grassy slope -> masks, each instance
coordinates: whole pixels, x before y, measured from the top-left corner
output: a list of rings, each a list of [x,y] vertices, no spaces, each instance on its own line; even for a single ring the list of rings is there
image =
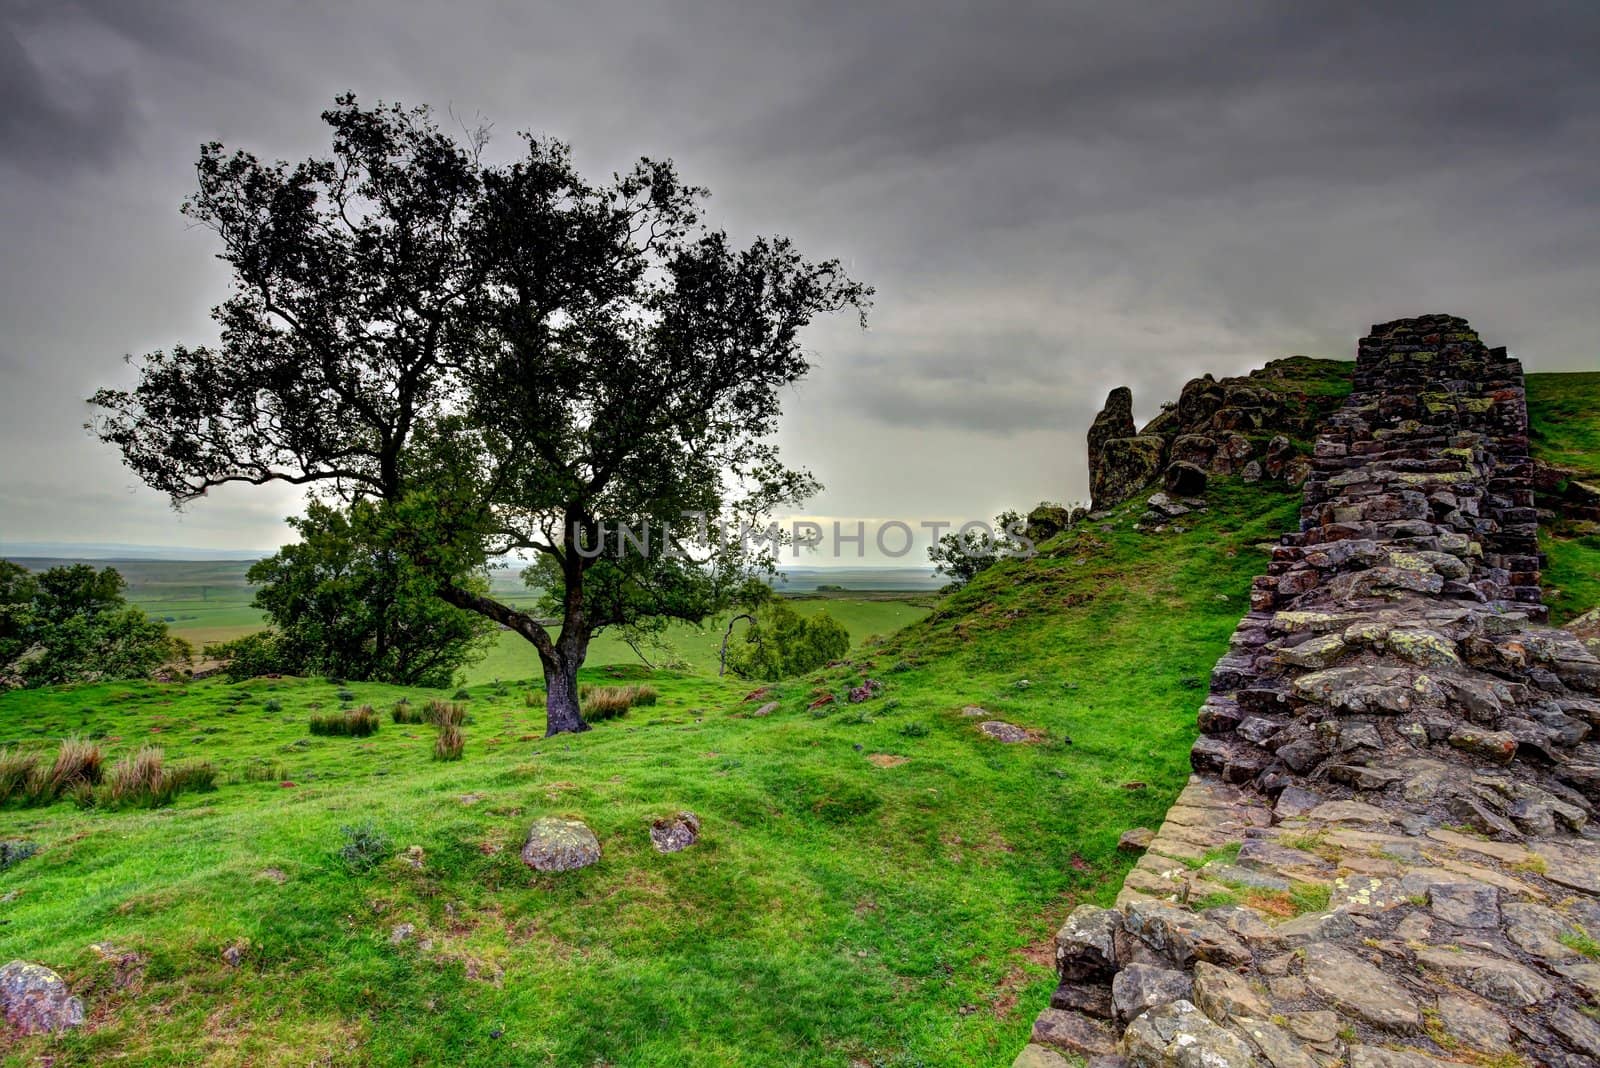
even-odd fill
[[[1554,374],[1531,374],[1526,376],[1531,428],[1531,449],[1535,458],[1588,473],[1594,483],[1600,483],[1600,372]],[[1553,622],[1562,623],[1600,604],[1600,533],[1565,522],[1544,528],[1540,541],[1548,560],[1543,577]]]
[[[780,687],[781,712],[747,719],[739,688],[702,677],[657,675],[664,701],[579,737],[545,742],[518,697],[476,691],[464,762],[433,765],[426,730],[388,725],[372,740],[306,737],[309,704],[335,705],[334,687],[314,681],[101,686],[0,696],[0,737],[37,744],[73,733],[102,733],[117,753],[156,740],[174,757],[211,757],[239,777],[252,761],[278,762],[295,787],[238,781],[156,813],[83,813],[68,805],[4,812],[7,834],[40,842],[41,855],[0,876],[0,959],[22,956],[55,966],[87,993],[96,1026],[57,1045],[57,1064],[283,1063],[716,1065],[1004,1063],[1049,992],[1048,934],[1073,903],[1109,899],[1129,860],[1114,850],[1122,828],[1156,821],[1181,782],[1202,680],[1224,645],[1263,555],[1249,547],[1293,522],[1296,494],[1219,487],[1213,511],[1191,533],[1150,537],[1095,526],[1064,536],[1049,559],[997,566],[930,620],[871,650],[867,670],[889,684],[882,699],[806,712],[813,690],[840,692],[861,673],[848,668]],[[532,876],[515,856],[530,819],[555,814],[584,817],[605,843],[601,865],[564,876]],[[420,874],[396,862],[370,875],[348,875],[335,858],[340,825],[371,817],[400,845],[421,844],[429,858]],[[706,839],[686,853],[661,858],[648,848],[647,820],[686,807],[705,819]],[[88,945],[103,939],[151,957],[143,987],[115,991]],[[1040,744],[1007,747],[980,737],[958,709],[972,702],[1043,734]],[[434,947],[389,946],[387,932],[397,922],[415,922]],[[218,951],[239,937],[253,944],[246,967],[227,969]],[[388,703],[400,690],[357,684],[358,700]],[[10,1050],[18,1064],[45,1048],[37,1039]],[[874,753],[908,758],[900,766],[876,767]],[[261,876],[268,867],[287,873],[282,886]]]

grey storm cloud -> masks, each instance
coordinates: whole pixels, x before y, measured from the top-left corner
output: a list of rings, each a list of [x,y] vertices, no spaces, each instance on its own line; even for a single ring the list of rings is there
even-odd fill
[[[1197,373],[1233,374],[1293,352],[1347,357],[1368,323],[1431,310],[1462,314],[1537,370],[1595,367],[1594,315],[1600,280],[1600,10],[1591,3],[1183,3],[705,2],[542,4],[175,0],[0,0],[0,395],[0,538],[267,546],[282,540],[294,493],[222,494],[176,517],[81,430],[91,390],[129,377],[120,356],[214,337],[206,312],[227,289],[207,237],[178,218],[199,143],[212,139],[291,160],[326,148],[317,116],[337,92],[434,106],[446,122],[494,121],[494,151],[512,152],[519,129],[569,140],[582,167],[603,174],[642,154],[674,157],[687,177],[714,190],[709,217],[735,234],[788,233],[812,256],[838,256],[879,291],[868,332],[840,320],[816,325],[807,338],[816,369],[787,401],[783,445],[829,487],[807,510],[819,515],[954,517],[1085,495],[1083,433],[1111,386],[1128,383],[1145,418]]]

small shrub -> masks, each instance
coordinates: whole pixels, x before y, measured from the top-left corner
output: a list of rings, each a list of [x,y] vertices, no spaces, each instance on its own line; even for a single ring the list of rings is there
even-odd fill
[[[391,855],[393,849],[391,840],[369,821],[358,825],[347,825],[340,828],[345,842],[337,853],[351,872],[366,872],[380,864]]]
[[[397,724],[419,724],[429,722],[426,711],[412,706],[407,699],[402,698],[391,708],[391,717],[393,722]]]
[[[172,768],[164,778],[162,804],[179,794],[185,792],[208,792],[214,790],[218,772],[214,765],[205,761],[190,761]]]
[[[37,844],[29,841],[8,840],[0,842],[0,871],[4,871],[19,863],[30,858],[36,854],[39,848]]]
[[[103,754],[97,744],[78,738],[68,738],[61,744],[47,778],[48,800],[58,797],[77,784],[97,785],[103,777]]]
[[[633,706],[654,706],[659,698],[658,691],[649,686],[642,685],[633,687],[634,693]]]
[[[929,734],[929,729],[924,723],[912,721],[905,724],[899,728],[898,733],[904,737],[913,738],[924,737]]]
[[[370,705],[363,705],[358,708],[328,713],[314,713],[309,722],[309,730],[312,735],[366,737],[376,733],[380,724],[378,715]]]
[[[281,713],[283,707],[280,700],[273,698],[269,698],[264,703],[263,707],[264,711],[270,714],[274,714]]]
[[[471,696],[470,692],[464,687],[457,690],[453,696],[453,701],[463,701],[470,700]]]
[[[443,761],[461,760],[464,747],[464,734],[458,724],[448,723],[440,726],[433,750],[433,759]]]
[[[336,696],[341,703],[352,703],[355,699],[355,695],[353,691],[345,688],[341,688],[337,692]]]
[[[28,795],[32,784],[37,779],[39,757],[38,752],[9,748],[0,749],[0,805],[14,797],[20,798]]]

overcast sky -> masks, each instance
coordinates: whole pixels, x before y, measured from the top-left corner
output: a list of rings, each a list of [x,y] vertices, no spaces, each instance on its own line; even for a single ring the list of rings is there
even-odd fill
[[[1110,387],[1131,384],[1141,418],[1199,372],[1236,373],[1293,352],[1347,357],[1370,322],[1436,310],[1463,315],[1535,370],[1595,369],[1600,272],[1600,7],[1595,4],[1038,3],[521,2],[369,3],[196,0],[0,0],[0,542],[51,540],[258,548],[287,540],[280,518],[298,506],[289,490],[222,491],[177,516],[82,430],[92,389],[131,380],[122,355],[215,338],[207,310],[226,294],[211,235],[179,218],[199,144],[212,139],[289,160],[327,150],[319,113],[341,91],[492,119],[503,150],[520,129],[570,140],[581,168],[599,176],[641,155],[671,156],[688,178],[713,190],[709,217],[735,234],[788,233],[814,258],[837,256],[879,290],[868,333],[841,319],[810,331],[816,370],[788,399],[783,436],[790,459],[811,468],[828,487],[807,511],[829,517],[963,518],[1087,495],[1083,434]]]

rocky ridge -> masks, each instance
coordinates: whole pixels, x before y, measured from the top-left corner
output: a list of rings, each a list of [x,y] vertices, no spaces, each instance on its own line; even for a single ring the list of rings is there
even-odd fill
[[[1087,434],[1092,507],[1100,511],[1128,499],[1165,472],[1170,492],[1189,497],[1203,489],[1204,474],[1237,475],[1247,480],[1284,479],[1297,486],[1310,474],[1311,464],[1296,443],[1308,441],[1338,402],[1337,397],[1311,393],[1279,384],[1310,361],[1295,357],[1273,362],[1251,375],[1216,379],[1209,375],[1187,382],[1178,399],[1140,429],[1132,415],[1132,393],[1126,386],[1114,389]],[[1201,474],[1200,485],[1177,486],[1179,478],[1192,478]]]
[[[1094,1065],[1308,1068],[1416,1068],[1457,1063],[1580,1068],[1600,1060],[1600,871],[1592,809],[1600,797],[1600,747],[1589,736],[1600,720],[1600,662],[1583,639],[1543,626],[1534,492],[1521,366],[1453,316],[1430,316],[1377,325],[1360,344],[1353,392],[1317,438],[1298,532],[1284,536],[1212,678],[1191,760],[1195,772],[1110,908],[1079,907],[1056,937],[1060,984],[1015,1064],[1058,1068],[1074,1055]]]

